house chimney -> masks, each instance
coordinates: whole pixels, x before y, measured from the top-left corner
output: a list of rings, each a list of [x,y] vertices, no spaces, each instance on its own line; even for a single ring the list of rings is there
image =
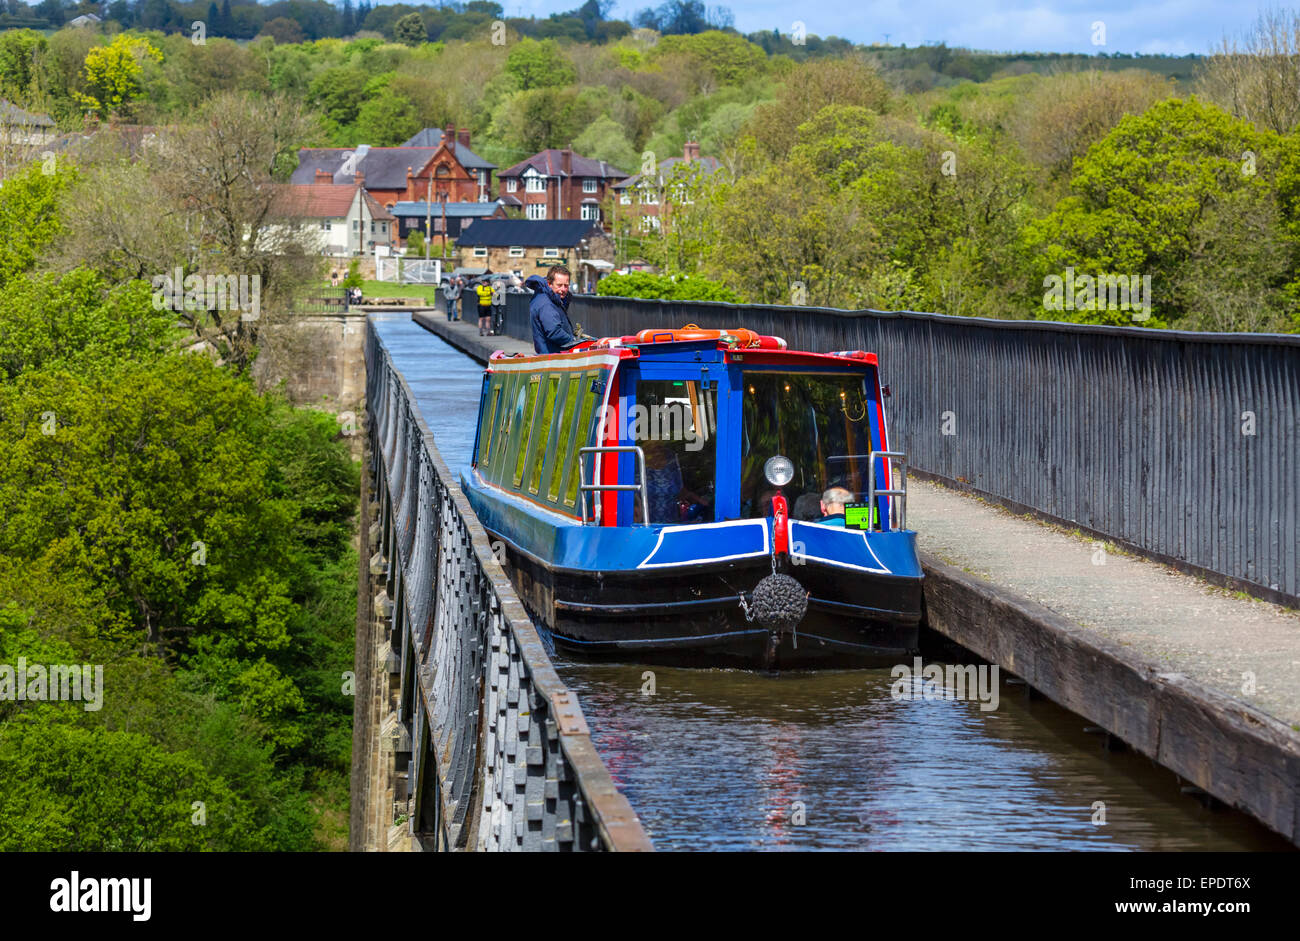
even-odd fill
[[[406,174],[406,178],[407,182],[406,187],[406,201],[414,200],[414,181],[413,168],[408,166]]]
[[[456,138],[456,130],[454,124],[449,123],[443,130],[443,138],[442,142],[446,144],[449,149],[452,148]]]
[[[458,130],[457,139],[461,146],[467,149],[470,148],[470,128],[462,128]]]
[[[564,175],[569,176],[572,172],[572,159],[573,155],[572,144],[569,145],[561,151],[561,168]]]
[[[364,188],[365,182],[365,172],[359,168],[354,172],[354,180],[357,185]]]
[[[699,143],[694,141],[686,141],[684,149],[684,162],[688,164],[694,160],[698,160],[700,156],[699,149]]]
[[[328,171],[318,167],[315,171],[314,180],[315,184],[325,184],[333,182],[333,175]]]

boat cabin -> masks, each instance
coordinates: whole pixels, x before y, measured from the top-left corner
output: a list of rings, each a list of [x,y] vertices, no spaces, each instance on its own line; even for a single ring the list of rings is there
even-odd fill
[[[703,331],[689,327],[683,331],[644,331],[635,337],[606,339],[563,354],[528,356],[494,354],[485,373],[473,465],[482,485],[505,492],[570,523],[606,527],[699,524],[772,517],[783,501],[791,519],[887,530],[903,524],[890,518],[900,455],[891,456],[875,355],[856,351],[824,354],[788,351],[783,341],[742,331]]]

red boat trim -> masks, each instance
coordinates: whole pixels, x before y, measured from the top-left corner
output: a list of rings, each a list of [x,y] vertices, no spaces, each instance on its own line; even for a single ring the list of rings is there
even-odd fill
[[[774,526],[774,555],[789,555],[789,525],[788,504],[783,494],[777,493],[772,498]]]

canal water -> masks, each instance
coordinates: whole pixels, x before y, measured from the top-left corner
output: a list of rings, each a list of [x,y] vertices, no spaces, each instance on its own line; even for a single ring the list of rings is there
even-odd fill
[[[1288,850],[1291,845],[1242,813],[1206,807],[1181,791],[1176,777],[1140,754],[1104,750],[1102,737],[1084,732],[1085,721],[1043,699],[1027,700],[1023,688],[1000,683],[997,709],[983,711],[978,702],[926,697],[918,684],[910,701],[890,694],[895,680],[888,669],[768,674],[747,671],[591,664],[557,658],[559,674],[578,694],[597,748],[659,849],[760,850]],[[438,380],[413,390],[445,461],[457,474],[469,459],[482,374],[480,365],[417,326],[393,323],[384,331],[391,350],[439,359]]]

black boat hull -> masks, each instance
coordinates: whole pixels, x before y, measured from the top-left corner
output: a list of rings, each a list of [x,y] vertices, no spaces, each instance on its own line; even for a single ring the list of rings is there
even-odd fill
[[[506,545],[513,585],[533,617],[551,636],[557,650],[582,659],[630,661],[657,665],[783,669],[887,666],[910,656],[918,647],[921,616],[922,579],[856,572],[821,564],[786,565],[780,570],[796,579],[809,593],[808,613],[792,631],[776,635],[748,619],[740,601],[773,569],[769,558],[675,568],[669,572],[579,572],[556,570]]]

